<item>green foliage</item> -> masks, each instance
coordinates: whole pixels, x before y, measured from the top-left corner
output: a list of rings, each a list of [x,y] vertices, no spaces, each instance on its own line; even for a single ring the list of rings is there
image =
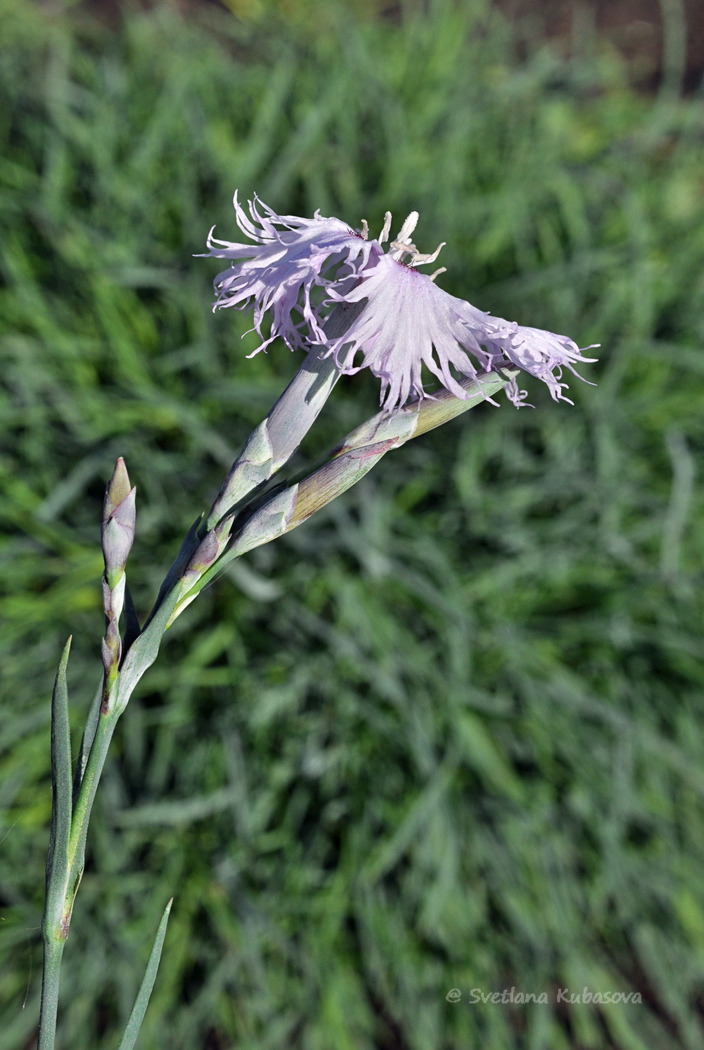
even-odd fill
[[[165,908],[149,958],[147,968],[121,1041],[118,1050],[132,1050],[137,1040],[155,981],[166,932],[169,916],[173,901],[172,898]]]
[[[4,702],[0,708],[0,766],[3,1050],[25,1047],[36,1025],[44,860],[50,819],[49,694],[64,637],[75,635],[68,675],[76,736],[97,684],[101,628],[99,518],[105,484],[121,454],[138,489],[138,522],[129,583],[142,616],[194,515],[208,506],[234,456],[296,367],[284,348],[246,362],[248,317],[208,310],[215,264],[194,259],[211,224],[234,236],[230,194],[257,192],[281,212],[334,214],[379,229],[385,209],[421,211],[417,244],[426,251],[445,239],[443,287],[503,316],[604,344],[592,387],[572,384],[576,408],[555,405],[533,384],[535,410],[483,407],[386,457],[368,479],[288,537],[249,554],[184,613],[120,723],[93,814],[86,869],[64,958],[59,1046],[117,1047],[165,900],[176,900],[140,1048],[506,1048],[698,1048],[704,963],[701,600],[702,499],[694,464],[702,448],[704,272],[700,98],[636,97],[615,57],[589,45],[569,63],[538,45],[521,60],[512,31],[486,2],[403,4],[388,18],[328,3],[318,21],[285,5],[206,7],[185,19],[167,7],[129,14],[109,26],[14,0],[4,0],[0,111],[2,434],[0,438]],[[341,381],[298,461],[309,461],[376,409],[377,382],[363,376]],[[555,988],[640,991],[642,1005],[555,1004]],[[469,1005],[470,989],[548,991],[549,1005]]]

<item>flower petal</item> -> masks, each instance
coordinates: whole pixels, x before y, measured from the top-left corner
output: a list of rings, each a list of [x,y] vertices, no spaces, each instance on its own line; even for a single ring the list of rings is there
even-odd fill
[[[388,411],[405,404],[410,398],[426,396],[422,379],[423,364],[456,397],[467,398],[455,375],[471,377],[504,367],[516,367],[544,381],[554,399],[569,401],[564,394],[567,384],[561,381],[563,367],[579,376],[574,367],[575,362],[590,362],[570,338],[546,331],[521,326],[484,312],[440,289],[431,279],[388,253],[360,272],[353,288],[341,292],[331,285],[328,290],[329,301],[365,303],[343,336],[327,344],[344,373],[351,374],[367,366],[381,381],[381,402]],[[517,406],[524,404],[527,394],[513,379],[504,388],[508,398]]]
[[[451,393],[463,399],[468,395],[457,379],[505,367],[517,367],[546,383],[554,400],[566,400],[562,371],[567,368],[581,379],[573,365],[591,362],[570,338],[492,316],[439,289],[432,278],[415,269],[435,260],[440,248],[428,255],[421,254],[411,240],[419,216],[412,211],[385,255],[381,245],[388,241],[392,218],[388,212],[379,240],[368,240],[366,221],[358,233],[337,218],[315,214],[312,219],[278,214],[255,196],[247,212],[234,194],[236,223],[251,243],[226,242],[215,238],[211,229],[207,244],[210,256],[231,260],[228,268],[215,277],[216,307],[254,308],[254,328],[263,339],[255,354],[280,336],[291,349],[321,346],[334,356],[340,370],[350,375],[366,367],[381,380],[381,403],[389,411],[425,394],[422,374],[424,365]],[[324,332],[331,305],[338,303],[357,304],[345,334],[334,338]],[[527,394],[514,378],[507,383],[506,394],[516,406],[524,405]],[[267,314],[272,318],[268,337],[261,329]]]
[[[332,285],[327,292],[332,301],[357,302],[366,300],[365,306],[342,337],[328,344],[343,372],[351,374],[366,366],[382,383],[381,400],[385,409],[390,410],[403,404],[412,396],[423,397],[422,364],[427,367],[458,398],[466,396],[454,373],[471,377],[478,375],[478,366],[468,354],[473,352],[483,372],[490,363],[468,322],[467,304],[440,289],[425,275],[387,254],[360,274],[361,279],[354,288],[341,295]],[[357,355],[361,355],[361,363],[355,363]]]
[[[311,300],[313,288],[327,285],[325,274],[333,267],[342,265],[341,276],[357,272],[381,251],[376,241],[367,241],[339,219],[322,217],[317,211],[313,219],[279,215],[257,198],[249,202],[249,217],[235,194],[234,205],[238,226],[254,244],[228,242],[214,238],[212,229],[207,240],[208,256],[233,260],[232,264],[215,278],[214,284],[217,296],[214,308],[231,307],[242,309],[252,303],[254,307],[254,327],[263,340],[256,353],[280,335],[291,349],[303,346],[302,327],[306,326],[315,341],[324,339],[320,318]],[[269,338],[264,338],[261,325],[267,312],[272,316]]]
[[[562,369],[566,368],[583,381],[587,382],[574,368],[574,363],[593,363],[596,359],[583,356],[583,351],[568,337],[544,330],[523,326],[487,315],[488,321],[486,334],[482,341],[495,360],[492,367],[510,366],[517,367],[539,379],[547,385],[554,400],[562,400],[572,403],[562,392],[569,387],[562,381]],[[506,389],[507,396],[517,405],[524,403],[526,391],[519,391],[515,382]]]

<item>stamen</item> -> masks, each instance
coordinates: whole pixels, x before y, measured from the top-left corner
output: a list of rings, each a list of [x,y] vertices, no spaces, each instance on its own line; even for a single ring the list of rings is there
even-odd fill
[[[391,213],[387,211],[384,218],[384,224],[378,240],[381,245],[388,240],[392,219]]]
[[[443,247],[446,245],[446,242],[441,242],[433,253],[427,254],[416,253],[410,264],[413,267],[430,263],[435,261]]]
[[[441,274],[448,271],[446,267],[441,267],[432,273],[429,277],[430,281],[434,282],[437,277]]]
[[[361,222],[361,233],[362,239],[366,241],[368,238],[369,228],[367,220],[363,219]]]
[[[416,247],[412,242],[396,240],[390,243],[390,247],[389,256],[397,260],[401,260],[404,255],[410,255],[413,259],[418,254]]]
[[[396,241],[403,243],[410,244],[410,237],[416,227],[419,217],[419,213],[413,210],[407,217],[396,239]]]

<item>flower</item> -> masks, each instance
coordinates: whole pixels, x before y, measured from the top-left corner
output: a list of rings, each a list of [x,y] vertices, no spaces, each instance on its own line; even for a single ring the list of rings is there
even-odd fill
[[[386,254],[381,256],[375,266],[349,291],[339,294],[333,286],[328,291],[331,300],[341,302],[366,302],[364,306],[342,336],[328,344],[343,374],[352,374],[367,366],[381,381],[381,404],[389,410],[406,403],[412,395],[422,397],[424,393],[421,372],[424,364],[455,397],[467,397],[451,369],[472,378],[479,374],[476,365],[462,347],[470,348],[488,371],[492,361],[482,350],[467,324],[466,303],[444,292],[425,275]]]
[[[208,256],[233,260],[228,269],[217,275],[214,282],[217,298],[213,308],[226,307],[244,308],[254,301],[254,328],[263,340],[251,356],[266,348],[275,338],[281,337],[291,349],[304,347],[300,328],[307,326],[310,336],[316,341],[325,339],[319,315],[311,300],[312,289],[327,283],[322,274],[332,267],[342,264],[341,275],[354,273],[367,264],[378,245],[366,239],[366,226],[363,234],[357,234],[339,219],[322,217],[318,210],[312,219],[279,215],[257,198],[248,202],[251,219],[241,206],[236,192],[233,200],[238,226],[255,244],[232,243],[214,238],[212,228],[207,238]],[[272,318],[269,338],[264,338],[261,328],[264,315],[271,311]],[[302,319],[294,320],[294,315],[301,313]]]
[[[416,268],[434,262],[444,244],[428,255],[420,253],[411,240],[419,215],[412,211],[386,252],[383,247],[389,236],[392,216],[387,211],[380,238],[369,240],[366,221],[358,233],[336,218],[279,216],[256,199],[249,203],[251,222],[234,196],[238,225],[256,245],[231,244],[208,237],[210,255],[236,260],[214,280],[218,296],[215,306],[242,308],[253,300],[256,331],[260,334],[263,315],[272,313],[271,331],[255,353],[280,335],[291,348],[315,346],[325,354],[333,355],[342,374],[353,374],[366,367],[381,381],[381,404],[388,412],[404,405],[409,399],[427,396],[422,377],[423,365],[457,398],[469,397],[459,379],[507,367],[521,369],[546,383],[554,400],[567,400],[562,374],[565,368],[580,378],[573,365],[592,362],[568,337],[510,322],[481,311],[468,302],[446,293],[434,283],[444,267],[427,276]],[[328,336],[324,323],[335,304],[357,304],[342,335]],[[517,406],[524,404],[527,392],[520,389],[514,376],[504,388],[509,399]],[[318,302],[310,295],[315,288],[325,289]]]
[[[477,364],[485,372],[513,366],[532,374],[547,384],[554,400],[569,400],[562,392],[568,385],[560,381],[563,367],[576,373],[572,362],[589,362],[570,338],[542,330],[520,326],[484,312],[438,288],[434,281],[443,268],[428,276],[419,272],[415,267],[435,261],[443,245],[430,255],[420,254],[410,239],[418,219],[418,212],[411,212],[389,251],[367,264],[354,288],[339,292],[331,285],[328,293],[331,301],[366,303],[341,337],[328,344],[343,373],[351,374],[366,366],[381,380],[381,404],[389,411],[406,403],[412,395],[426,397],[421,374],[423,364],[458,398],[469,396],[452,372],[472,378],[478,375]],[[504,391],[516,406],[522,405],[527,395],[512,377]],[[387,213],[379,244],[387,239],[392,217]],[[356,355],[361,355],[361,363],[355,364]]]

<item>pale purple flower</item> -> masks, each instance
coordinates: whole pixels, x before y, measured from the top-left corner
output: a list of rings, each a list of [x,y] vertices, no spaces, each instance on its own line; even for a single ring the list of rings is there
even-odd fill
[[[217,295],[215,306],[242,309],[254,301],[254,328],[264,341],[253,353],[266,348],[275,338],[281,337],[291,349],[306,346],[300,332],[307,328],[307,340],[323,341],[322,319],[311,299],[313,288],[327,285],[324,273],[342,263],[338,277],[356,272],[369,263],[372,254],[379,249],[376,242],[367,240],[366,233],[358,234],[339,219],[322,217],[317,210],[313,219],[279,215],[257,198],[249,202],[250,219],[240,204],[236,192],[233,200],[238,226],[256,244],[243,244],[215,239],[212,228],[207,240],[208,256],[233,260],[228,269],[218,274],[214,282]],[[261,329],[264,315],[271,312],[271,329],[267,339]]]
[[[333,356],[343,374],[352,374],[366,367],[381,380],[381,403],[388,412],[425,395],[422,373],[424,365],[455,397],[469,397],[459,380],[504,367],[521,369],[546,383],[554,400],[566,400],[562,369],[575,373],[574,364],[591,362],[570,338],[496,318],[441,290],[434,282],[443,269],[427,276],[416,268],[434,261],[443,245],[430,255],[420,254],[411,239],[419,215],[411,212],[386,253],[382,247],[389,237],[392,216],[387,212],[379,240],[369,240],[366,221],[358,233],[337,219],[316,216],[311,220],[277,214],[257,200],[249,203],[251,221],[234,198],[239,227],[256,245],[231,244],[208,237],[209,254],[234,260],[231,267],[216,277],[217,305],[241,308],[254,300],[255,329],[260,333],[264,313],[272,312],[271,333],[258,350],[280,335],[291,348],[317,346]],[[344,334],[332,340],[324,331],[324,320],[337,304],[359,304]],[[527,396],[513,377],[505,388],[508,398],[519,407]],[[324,289],[317,302],[311,295],[314,288]]]
[[[430,255],[420,254],[410,239],[419,216],[413,211],[387,253],[367,264],[354,288],[339,292],[331,285],[328,298],[338,302],[365,302],[364,307],[341,337],[327,344],[344,373],[353,373],[366,366],[381,380],[381,403],[387,411],[404,405],[411,396],[425,396],[421,372],[424,364],[452,394],[463,399],[469,396],[453,373],[474,379],[479,370],[485,373],[503,366],[520,368],[547,383],[553,398],[567,400],[562,392],[568,385],[560,381],[562,367],[576,373],[572,362],[588,362],[574,342],[567,337],[519,325],[488,314],[438,288],[433,282],[443,269],[427,277],[415,268],[434,261],[443,245]],[[513,377],[504,390],[514,405],[521,406],[526,396]],[[388,212],[379,243],[387,240],[391,218]]]
[[[381,402],[387,410],[406,403],[412,395],[423,397],[422,366],[426,366],[452,394],[462,399],[467,396],[452,371],[471,378],[491,367],[491,357],[483,351],[468,323],[469,304],[444,292],[427,276],[385,254],[376,263],[351,290],[341,293],[329,287],[330,300],[349,303],[366,301],[364,307],[342,336],[328,344],[344,374],[352,374],[366,367],[381,380]],[[471,350],[482,366],[480,370],[465,350]]]

